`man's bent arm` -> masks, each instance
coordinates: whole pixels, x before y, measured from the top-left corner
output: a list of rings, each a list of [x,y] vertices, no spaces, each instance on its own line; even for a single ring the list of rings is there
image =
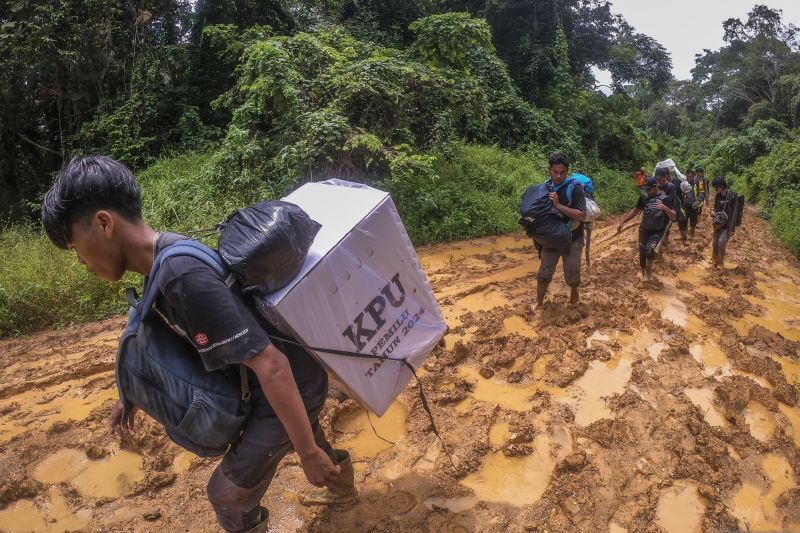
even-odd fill
[[[325,452],[317,446],[308,416],[286,356],[272,344],[271,344],[251,359],[243,363],[253,370],[257,376],[266,397],[285,429],[300,459],[308,480],[313,484],[320,485],[333,480],[338,475],[340,468],[333,463]]]

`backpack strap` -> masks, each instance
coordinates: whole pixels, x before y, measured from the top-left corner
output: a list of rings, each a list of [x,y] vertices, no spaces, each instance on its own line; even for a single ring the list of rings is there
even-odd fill
[[[572,196],[573,190],[575,186],[578,182],[572,176],[568,176],[561,184],[557,185],[552,185],[552,180],[548,179],[552,187],[554,192],[558,192],[562,187],[567,186],[566,193],[567,199],[568,201],[567,206],[570,206],[572,203]]]
[[[141,300],[136,301],[133,289],[126,290],[126,297],[133,310],[127,331],[136,330],[152,309],[159,292],[159,286],[157,282],[158,274],[163,263],[169,258],[177,256],[189,256],[199,260],[211,268],[225,281],[226,285],[230,288],[235,280],[221,259],[218,253],[207,246],[197,241],[189,239],[185,239],[176,242],[159,252],[154,260],[150,273],[145,280],[143,292]],[[249,403],[251,395],[246,366],[240,363],[240,378],[242,390],[242,399],[245,403]]]

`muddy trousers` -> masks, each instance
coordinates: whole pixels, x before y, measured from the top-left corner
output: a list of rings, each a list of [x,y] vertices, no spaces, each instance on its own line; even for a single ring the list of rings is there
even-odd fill
[[[728,228],[718,229],[720,230],[715,229],[713,235],[712,248],[713,252],[712,259],[713,263],[722,263],[726,252],[726,248],[729,236]]]
[[[572,288],[579,287],[581,283],[581,275],[582,255],[584,244],[583,238],[572,241],[569,248],[564,252],[548,248],[542,248],[540,252],[540,266],[537,276],[537,281],[549,284],[553,279],[560,258],[562,260],[565,280],[567,285]]]
[[[255,418],[246,426],[241,438],[232,447],[212,474],[207,486],[207,494],[221,527],[229,532],[242,532],[250,530],[266,519],[267,513],[266,509],[260,506],[260,502],[270,484],[283,457],[293,449],[287,437],[284,442],[264,446],[275,434],[284,429],[275,427],[275,423],[280,424],[275,417],[267,417],[265,422]],[[317,445],[328,454],[336,465],[336,455],[328,441],[318,421],[314,421],[312,427]]]
[[[692,228],[696,228],[698,221],[699,211],[694,208],[693,205],[684,205],[684,209],[689,222]]]
[[[657,230],[655,231],[642,229],[640,226],[639,233],[639,252],[640,268],[643,269],[647,268],[648,261],[652,261],[655,255],[655,250],[658,244],[665,235],[665,230]]]

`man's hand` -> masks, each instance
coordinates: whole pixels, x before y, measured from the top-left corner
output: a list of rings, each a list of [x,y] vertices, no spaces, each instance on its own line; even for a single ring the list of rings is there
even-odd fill
[[[560,200],[559,202],[558,194],[555,192],[549,192],[549,197],[554,206],[557,207],[560,205]]]
[[[121,402],[117,401],[113,407],[108,422],[110,434],[121,436],[127,432],[131,432],[135,431],[135,413],[139,410],[137,406],[133,406],[129,414],[125,420],[123,420],[123,412],[124,408]]]
[[[307,478],[310,483],[316,486],[321,487],[335,480],[341,470],[340,465],[334,465],[329,456],[320,447],[315,447],[310,453],[304,454],[299,453],[302,467]]]
[[[654,203],[653,207],[658,210],[662,211],[662,212],[671,210],[662,202],[660,201]]]

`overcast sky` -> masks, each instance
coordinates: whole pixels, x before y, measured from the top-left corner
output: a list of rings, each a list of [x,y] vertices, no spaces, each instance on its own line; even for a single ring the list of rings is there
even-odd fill
[[[766,4],[773,9],[781,9],[783,23],[792,23],[800,27],[800,0],[671,0],[665,1],[643,0],[611,0],[612,12],[621,14],[638,32],[649,35],[662,44],[671,55],[674,76],[678,79],[687,79],[691,77],[690,71],[694,66],[695,55],[706,49],[716,50],[723,45],[722,21],[734,17],[745,22],[748,13],[756,3]],[[597,73],[598,83],[609,83],[610,77],[605,73]]]

